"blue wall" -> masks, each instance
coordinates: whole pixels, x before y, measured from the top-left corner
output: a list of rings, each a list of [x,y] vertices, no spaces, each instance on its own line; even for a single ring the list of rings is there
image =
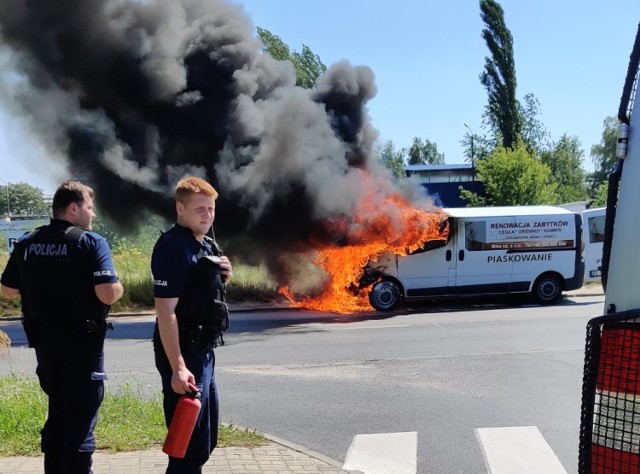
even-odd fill
[[[433,199],[435,204],[441,207],[466,207],[467,202],[461,199],[460,198],[460,190],[458,189],[461,185],[465,189],[469,190],[478,194],[481,196],[486,196],[485,190],[482,182],[476,181],[470,182],[453,182],[431,183],[422,183],[427,195]]]

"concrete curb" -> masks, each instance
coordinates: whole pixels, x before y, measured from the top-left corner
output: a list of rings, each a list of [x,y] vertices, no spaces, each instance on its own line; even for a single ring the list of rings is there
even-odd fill
[[[577,293],[571,292],[567,292],[569,293],[564,293],[564,296],[573,297],[589,297],[604,296],[604,292],[579,292],[581,293],[575,292]]]
[[[344,463],[333,459],[327,456],[309,449],[305,447],[288,441],[270,434],[260,432],[260,434],[273,443],[279,444],[289,449],[303,454],[335,467],[338,469],[343,470]],[[354,471],[348,470],[347,472],[354,474],[362,474],[361,471]]]
[[[572,297],[583,296],[591,297],[598,296],[604,296],[605,293],[602,285],[599,284],[595,285],[591,284],[588,286],[584,286],[576,290],[573,290],[563,293],[564,296],[574,296]]]
[[[297,308],[277,303],[278,304],[272,304],[268,303],[262,304],[253,304],[249,305],[243,304],[234,305],[233,302],[228,310],[232,313],[239,312],[262,312],[267,311],[272,312],[289,311],[299,309]],[[154,316],[156,311],[150,310],[143,310],[139,311],[109,313],[109,318],[127,317],[146,316]],[[17,321],[21,320],[21,315],[11,315],[13,316],[0,317],[0,321]]]
[[[220,422],[221,425],[234,428],[240,431],[252,431],[262,436],[272,442],[314,458],[340,469],[344,463],[309,449],[305,447],[291,442],[270,434],[261,432],[260,430],[237,425],[232,423]],[[353,473],[357,474],[358,470]]]

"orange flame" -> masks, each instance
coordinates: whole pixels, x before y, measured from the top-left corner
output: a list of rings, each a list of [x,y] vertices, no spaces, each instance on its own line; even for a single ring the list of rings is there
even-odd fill
[[[348,243],[342,246],[334,245],[318,248],[313,262],[327,273],[327,278],[322,293],[316,296],[306,296],[298,299],[287,285],[279,289],[280,293],[287,297],[293,306],[315,310],[342,313],[370,309],[368,298],[369,288],[358,289],[358,283],[369,260],[376,261],[384,253],[389,251],[399,255],[406,255],[424,246],[425,242],[432,240],[441,240],[447,238],[448,229],[442,230],[442,223],[447,217],[441,210],[429,211],[412,207],[406,199],[397,194],[384,199],[382,203],[376,203],[372,197],[361,203],[347,238]]]

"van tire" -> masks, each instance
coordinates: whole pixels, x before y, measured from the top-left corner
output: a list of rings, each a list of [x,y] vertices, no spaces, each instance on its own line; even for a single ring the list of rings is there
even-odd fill
[[[558,276],[551,274],[542,274],[535,282],[532,291],[533,296],[538,303],[545,305],[554,303],[559,299],[562,293],[562,286]]]
[[[394,281],[386,280],[375,284],[369,295],[369,300],[372,307],[379,311],[387,312],[392,311],[397,307],[400,299],[400,290],[398,286]]]

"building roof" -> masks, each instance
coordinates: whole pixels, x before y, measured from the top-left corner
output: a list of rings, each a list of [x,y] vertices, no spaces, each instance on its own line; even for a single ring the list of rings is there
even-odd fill
[[[431,171],[441,171],[464,170],[473,170],[473,165],[469,163],[464,163],[462,164],[450,164],[428,165],[408,165],[404,167],[406,172]]]

